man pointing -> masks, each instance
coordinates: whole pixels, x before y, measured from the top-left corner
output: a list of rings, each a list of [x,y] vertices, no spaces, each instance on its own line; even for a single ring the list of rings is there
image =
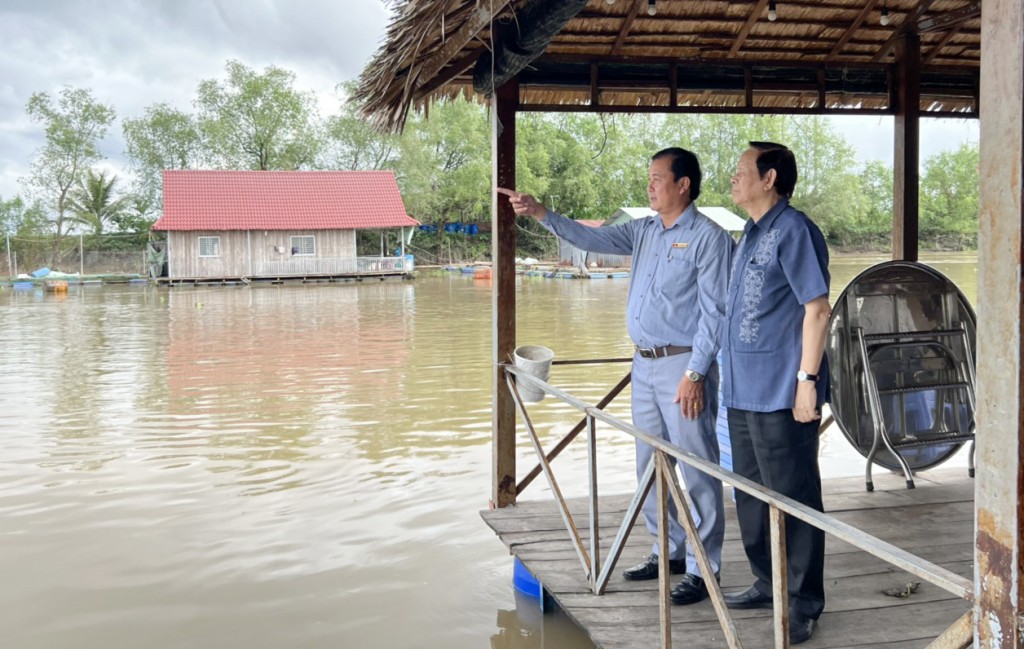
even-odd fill
[[[635,346],[632,370],[632,417],[635,426],[715,464],[720,460],[714,421],[718,410],[718,369],[715,362],[724,309],[733,244],[731,237],[719,226],[699,212],[693,202],[700,194],[701,173],[697,156],[682,148],[667,148],[653,155],[649,168],[648,196],[654,215],[613,227],[591,228],[546,209],[532,195],[499,188],[498,192],[508,197],[516,214],[532,216],[550,231],[585,251],[633,256],[627,306],[627,329]],[[659,548],[656,542],[646,560],[622,573],[626,580],[657,579],[659,551],[667,552],[672,574],[686,573],[670,595],[675,604],[691,604],[707,597],[705,581],[682,527],[678,523],[674,502],[670,499],[669,548]],[[722,482],[684,464],[680,468],[692,501],[698,534],[718,579],[724,530]],[[650,491],[642,507],[649,533],[657,535],[657,501],[654,489]],[[636,442],[637,478],[641,477],[654,454],[651,445]]]

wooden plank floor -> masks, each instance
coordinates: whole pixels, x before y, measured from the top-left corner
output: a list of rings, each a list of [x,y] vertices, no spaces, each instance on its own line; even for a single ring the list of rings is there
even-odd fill
[[[657,581],[626,582],[620,571],[638,562],[651,550],[651,539],[641,519],[635,527],[603,596],[593,596],[553,501],[524,501],[511,508],[481,512],[485,521],[598,646],[605,649],[650,648],[659,646]],[[921,580],[830,536],[826,541],[826,608],[813,638],[802,647],[815,648],[885,647],[889,648],[924,647],[969,608],[969,604],[926,582],[908,597],[898,598],[882,592]],[[831,479],[824,482],[826,512],[866,532],[969,578],[973,573],[973,483],[965,469],[934,470],[916,475],[917,489],[905,490],[903,477],[875,469],[875,492],[865,492],[862,478]],[[673,646],[690,648],[725,647],[724,638],[709,600],[694,605],[672,607]],[[721,585],[726,592],[744,589],[753,582],[740,540],[734,507],[728,498]],[[772,647],[771,611],[732,611],[744,647]],[[599,521],[603,561],[625,511],[630,495],[601,496]],[[574,498],[569,505],[581,534],[589,545],[587,500]]]

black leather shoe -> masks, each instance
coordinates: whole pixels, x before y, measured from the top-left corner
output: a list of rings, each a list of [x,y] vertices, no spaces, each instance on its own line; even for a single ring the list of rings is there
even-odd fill
[[[708,596],[708,592],[705,581],[702,577],[692,573],[686,573],[678,585],[671,590],[670,597],[673,604],[682,605],[692,604],[700,601],[704,599]],[[719,575],[716,574],[714,578],[719,579]]]
[[[756,589],[757,588],[752,586],[746,590],[738,593],[732,593],[724,594],[723,597],[726,606],[731,609],[769,609],[773,607],[773,599],[771,595],[765,595]]]
[[[789,631],[789,643],[792,645],[800,644],[809,640],[813,633],[815,626],[815,620],[811,618],[803,618],[791,615]]]
[[[659,556],[656,554],[651,554],[646,558],[644,562],[637,565],[624,571],[622,576],[627,580],[636,581],[658,579]],[[684,558],[679,560],[669,560],[670,574],[680,574],[686,572],[686,562]]]

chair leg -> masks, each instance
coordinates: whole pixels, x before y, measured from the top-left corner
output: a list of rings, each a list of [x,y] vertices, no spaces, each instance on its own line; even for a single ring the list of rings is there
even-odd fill
[[[968,467],[969,477],[974,478],[975,476],[975,449],[976,441],[972,440],[969,448],[968,459]]]

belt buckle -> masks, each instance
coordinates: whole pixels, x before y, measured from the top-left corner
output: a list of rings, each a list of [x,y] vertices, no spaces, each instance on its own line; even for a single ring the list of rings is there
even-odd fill
[[[643,358],[648,359],[653,359],[657,358],[657,354],[656,349],[652,348],[644,348],[636,346],[637,353]]]

